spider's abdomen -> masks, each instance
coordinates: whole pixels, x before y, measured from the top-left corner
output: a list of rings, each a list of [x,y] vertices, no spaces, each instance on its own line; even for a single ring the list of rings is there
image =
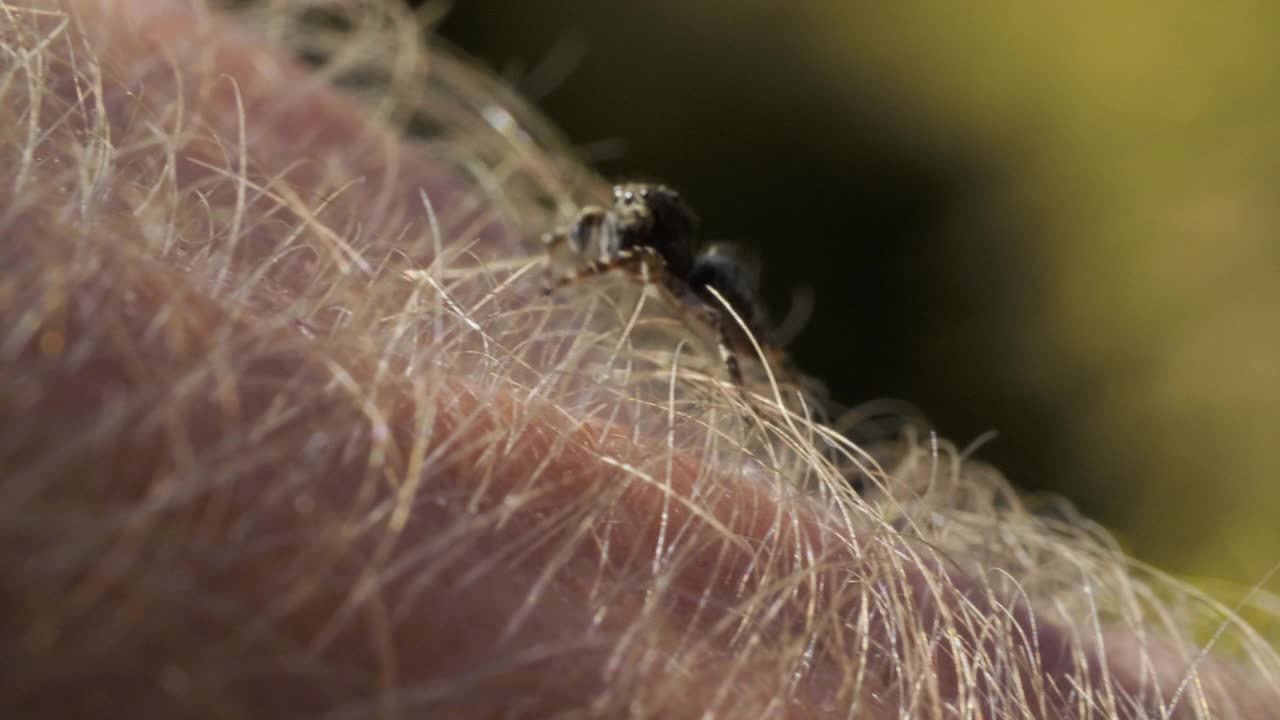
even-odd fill
[[[688,287],[701,301],[714,308],[722,308],[721,302],[715,298],[710,289],[714,289],[743,321],[752,334],[763,340],[765,322],[763,315],[745,276],[739,266],[732,257],[712,252],[700,255],[693,262],[687,277]],[[730,320],[728,324],[737,324]]]

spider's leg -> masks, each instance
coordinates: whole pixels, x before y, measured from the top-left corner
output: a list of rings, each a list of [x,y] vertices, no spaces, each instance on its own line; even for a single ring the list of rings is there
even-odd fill
[[[611,368],[620,352],[626,345],[631,332],[645,304],[645,297],[655,286],[658,281],[667,281],[665,263],[660,255],[650,247],[639,247],[616,252],[607,258],[591,262],[579,270],[554,280],[545,292],[549,294],[591,278],[617,271],[625,271],[630,277],[639,279],[639,284],[643,290],[630,317],[626,322],[605,367]]]
[[[605,260],[592,261],[584,267],[554,280],[548,290],[549,293],[580,282],[586,279],[619,270],[623,270],[640,278],[645,285],[653,283],[656,275],[661,275],[662,260],[652,249],[644,247],[616,252],[612,257]]]
[[[686,324],[692,322],[713,328],[716,335],[717,352],[731,382],[740,388],[745,385],[738,354],[734,349],[733,332],[740,331],[732,315],[722,308],[705,305],[698,299],[693,299],[683,280],[670,274],[668,267],[660,254],[651,247],[638,248],[644,253],[639,266],[641,280],[646,285],[659,285],[665,288],[669,294],[669,298],[676,301],[676,311],[683,317]]]
[[[744,380],[739,359],[732,346],[728,325],[733,319],[728,317],[722,312],[714,312],[715,319],[714,324],[717,334],[717,347],[719,354],[731,381],[738,386],[744,386]]]
[[[674,303],[673,307],[686,327],[700,335],[708,330],[714,332],[716,351],[729,380],[740,389],[746,386],[738,353],[735,349],[734,332],[737,326],[732,316],[726,312],[692,295],[687,287],[673,287],[667,285]],[[711,340],[703,335],[703,347],[710,351]]]
[[[661,255],[653,248],[643,247],[644,257],[639,265],[641,281],[646,285],[660,285],[667,291],[669,300],[675,301],[675,309],[688,327],[691,322],[709,326],[715,331],[717,351],[730,381],[741,389],[745,384],[738,355],[734,349],[733,332],[741,332],[733,317],[724,309],[704,304],[701,300],[693,297],[682,279],[671,274]]]
[[[688,296],[688,291],[675,277],[671,276],[661,255],[653,248],[643,246],[619,251],[607,259],[591,262],[581,269],[553,281],[548,293],[582,282],[590,278],[620,270],[638,278],[644,287],[658,286],[666,289],[670,299]],[[717,337],[717,352],[731,382],[740,387],[745,384],[738,355],[733,349],[732,333],[734,328],[732,317],[720,310],[706,306],[699,308],[678,302],[675,307],[685,323],[696,322],[714,329]]]

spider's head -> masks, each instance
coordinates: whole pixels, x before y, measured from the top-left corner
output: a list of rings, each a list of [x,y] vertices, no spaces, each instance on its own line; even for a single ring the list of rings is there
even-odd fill
[[[693,260],[692,247],[696,218],[677,192],[663,184],[629,183],[614,186],[614,211],[617,215],[621,250],[639,247],[650,247],[663,257],[671,271],[683,279],[690,271]]]

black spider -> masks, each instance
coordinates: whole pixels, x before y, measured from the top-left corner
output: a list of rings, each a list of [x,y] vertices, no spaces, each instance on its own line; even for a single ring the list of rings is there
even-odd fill
[[[720,355],[731,380],[738,385],[744,382],[737,353],[755,354],[750,337],[764,343],[764,317],[738,263],[720,247],[713,246],[694,254],[695,217],[676,191],[659,184],[630,183],[614,186],[612,207],[589,206],[582,209],[568,226],[543,238],[549,250],[562,243],[590,261],[585,267],[554,280],[550,291],[620,268],[639,276],[645,283],[659,282],[711,324],[718,334]]]

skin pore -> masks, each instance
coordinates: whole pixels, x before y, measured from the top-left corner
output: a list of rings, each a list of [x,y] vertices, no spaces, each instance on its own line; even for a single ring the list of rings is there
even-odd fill
[[[1234,612],[1129,561],[1083,520],[1034,514],[995,473],[928,439],[865,452],[819,426],[812,384],[751,362],[743,389],[722,381],[714,334],[683,314],[678,301],[611,276],[547,297],[540,235],[609,189],[575,164],[516,97],[442,48],[422,45],[419,20],[375,2],[269,3],[235,20],[192,0],[0,1],[0,472],[0,703],[6,717],[616,717],[1263,718],[1277,705],[1277,652]],[[852,472],[869,479],[861,495],[849,483]]]

